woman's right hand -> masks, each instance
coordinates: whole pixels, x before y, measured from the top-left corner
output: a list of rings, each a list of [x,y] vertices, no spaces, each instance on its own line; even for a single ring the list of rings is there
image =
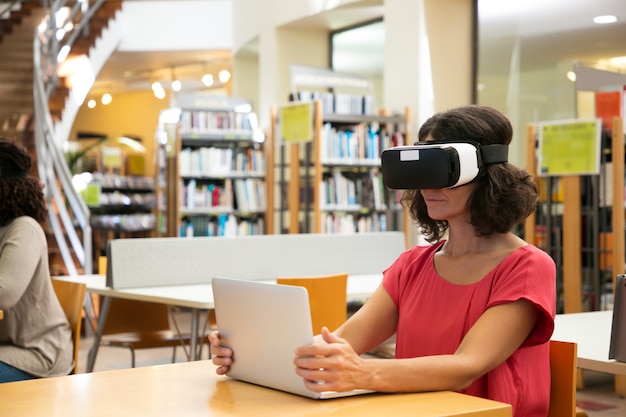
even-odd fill
[[[212,358],[213,363],[219,367],[216,370],[217,374],[222,375],[227,373],[232,363],[232,359],[233,353],[232,349],[222,346],[220,341],[219,332],[217,331],[213,331],[208,336]]]

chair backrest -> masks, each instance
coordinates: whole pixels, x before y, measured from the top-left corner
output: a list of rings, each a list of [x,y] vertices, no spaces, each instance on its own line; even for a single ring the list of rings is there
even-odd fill
[[[171,330],[168,307],[167,304],[147,302],[117,298],[111,298],[106,321],[101,335],[107,335],[134,332],[148,332],[166,330]]]
[[[276,283],[286,285],[301,286],[306,288],[308,292],[310,305],[313,329],[315,334],[319,334],[323,326],[327,327],[332,331],[338,327],[346,320],[347,314],[346,285],[347,287],[347,273],[329,275],[302,277],[279,277]]]
[[[59,301],[61,306],[64,311],[73,333],[74,365],[74,373],[78,373],[78,359],[82,320],[83,307],[86,290],[86,285],[82,283],[69,282],[53,278],[51,280],[53,288]]]
[[[576,406],[577,344],[572,342],[565,342],[550,340],[550,359],[551,385],[550,404],[548,417],[571,417],[576,415]]]

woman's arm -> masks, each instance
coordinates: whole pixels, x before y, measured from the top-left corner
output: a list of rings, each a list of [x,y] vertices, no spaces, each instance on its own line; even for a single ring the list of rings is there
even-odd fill
[[[356,353],[362,354],[374,348],[384,342],[396,332],[398,320],[398,311],[396,305],[381,284],[368,299],[361,308],[357,311],[342,325],[333,333],[337,336],[345,340],[349,343]]]
[[[505,361],[524,341],[530,333],[538,317],[538,311],[529,301],[519,300],[514,302],[495,306],[487,310],[469,331],[454,354],[404,359],[365,359],[358,355],[362,338],[355,335],[346,322],[346,329],[340,328],[335,335],[327,331],[322,335],[327,343],[301,347],[297,349],[295,363],[299,375],[303,377],[308,388],[315,391],[345,391],[357,388],[368,389],[384,392],[409,392],[443,390],[459,390],[467,387],[476,379]],[[351,347],[352,340],[356,340],[357,348]]]

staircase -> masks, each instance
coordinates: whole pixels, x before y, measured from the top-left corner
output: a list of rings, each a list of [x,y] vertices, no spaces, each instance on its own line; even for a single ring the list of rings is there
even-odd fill
[[[21,141],[23,132],[32,117],[33,108],[33,37],[37,26],[42,20],[44,13],[38,2],[23,2],[20,9],[11,11],[9,16],[1,21],[2,35],[0,39],[0,90],[0,133],[4,136],[17,139]]]
[[[16,139],[27,147],[37,163],[31,174],[38,175],[43,184],[49,209],[49,220],[47,228],[50,270],[52,275],[71,275],[79,273],[90,273],[93,257],[91,250],[91,228],[89,222],[89,212],[69,181],[69,170],[57,143],[56,127],[64,116],[65,106],[70,90],[63,79],[56,79],[56,55],[52,41],[42,42],[49,55],[37,60],[35,45],[39,45],[35,37],[36,29],[50,11],[40,6],[50,1],[17,1],[9,14],[3,14],[0,26],[0,135]],[[90,13],[82,14],[80,1],[53,2],[56,7],[67,6],[73,9],[72,19],[76,27],[82,27],[68,43],[72,46],[71,55],[88,54],[103,30],[121,7],[122,1],[94,1]],[[34,79],[34,73],[43,76],[47,73],[46,80]],[[42,64],[52,64],[52,70],[42,70]],[[73,116],[64,122],[73,123],[74,110]]]

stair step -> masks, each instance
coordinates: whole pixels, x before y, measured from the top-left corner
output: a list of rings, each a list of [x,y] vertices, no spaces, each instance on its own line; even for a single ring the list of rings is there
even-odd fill
[[[32,48],[29,50],[19,49],[15,50],[1,51],[2,59],[5,60],[19,60],[30,61],[32,64],[33,58],[33,52]]]
[[[8,71],[0,69],[0,84],[10,82],[18,82],[25,85],[29,85],[32,89],[33,73],[33,69],[32,65],[28,66],[26,65],[19,69],[21,70]]]

